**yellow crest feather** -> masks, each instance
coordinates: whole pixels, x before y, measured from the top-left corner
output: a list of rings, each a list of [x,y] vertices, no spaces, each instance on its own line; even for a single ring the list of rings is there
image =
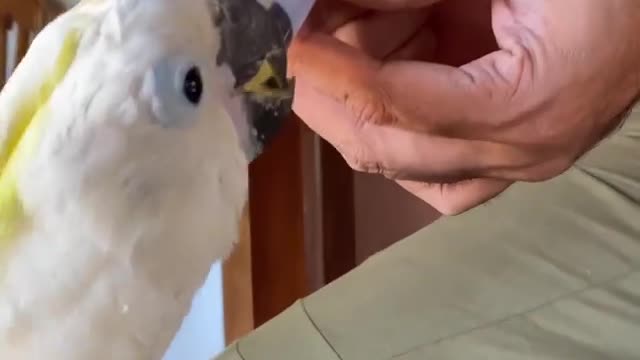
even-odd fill
[[[0,145],[0,248],[7,244],[9,238],[18,230],[20,224],[25,220],[25,216],[18,189],[18,176],[27,156],[32,152],[36,145],[42,128],[43,119],[47,118],[48,104],[50,98],[55,89],[63,79],[75,58],[80,40],[80,32],[71,30],[65,37],[63,45],[51,73],[43,81],[33,94],[24,98],[22,103],[18,105],[18,110],[10,128],[6,141]]]

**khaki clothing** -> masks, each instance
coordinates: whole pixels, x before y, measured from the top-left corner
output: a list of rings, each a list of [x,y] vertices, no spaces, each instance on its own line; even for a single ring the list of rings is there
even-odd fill
[[[564,175],[544,183],[517,185],[487,204],[458,217],[444,218],[373,257],[344,277],[299,302],[245,338],[232,345],[218,360],[498,360],[640,360],[640,117],[639,113],[631,116],[621,130],[607,139]]]

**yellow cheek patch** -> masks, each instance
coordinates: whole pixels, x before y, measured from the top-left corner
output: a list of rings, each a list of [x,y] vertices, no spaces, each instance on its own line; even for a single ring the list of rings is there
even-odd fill
[[[76,31],[70,31],[65,38],[62,47],[51,72],[36,89],[33,94],[24,98],[22,103],[17,106],[14,119],[0,119],[11,123],[5,143],[0,144],[0,247],[6,246],[21,224],[26,219],[19,194],[18,185],[18,178],[20,171],[39,141],[44,119],[48,118],[47,113],[47,105],[54,90],[63,79],[75,58],[80,40],[80,33]]]

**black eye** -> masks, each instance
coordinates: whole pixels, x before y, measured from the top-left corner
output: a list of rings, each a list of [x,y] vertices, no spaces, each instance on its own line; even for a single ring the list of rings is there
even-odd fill
[[[183,87],[184,94],[188,101],[195,105],[198,105],[201,99],[203,90],[203,84],[200,72],[197,67],[191,67],[185,76]]]

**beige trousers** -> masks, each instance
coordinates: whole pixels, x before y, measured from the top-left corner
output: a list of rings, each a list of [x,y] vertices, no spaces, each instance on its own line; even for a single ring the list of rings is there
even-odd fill
[[[248,336],[229,347],[219,360],[528,360],[640,360],[640,112],[631,116],[621,130],[607,139],[564,175],[545,183],[517,185],[486,205],[461,216],[443,219],[375,256],[341,279],[296,304]]]

